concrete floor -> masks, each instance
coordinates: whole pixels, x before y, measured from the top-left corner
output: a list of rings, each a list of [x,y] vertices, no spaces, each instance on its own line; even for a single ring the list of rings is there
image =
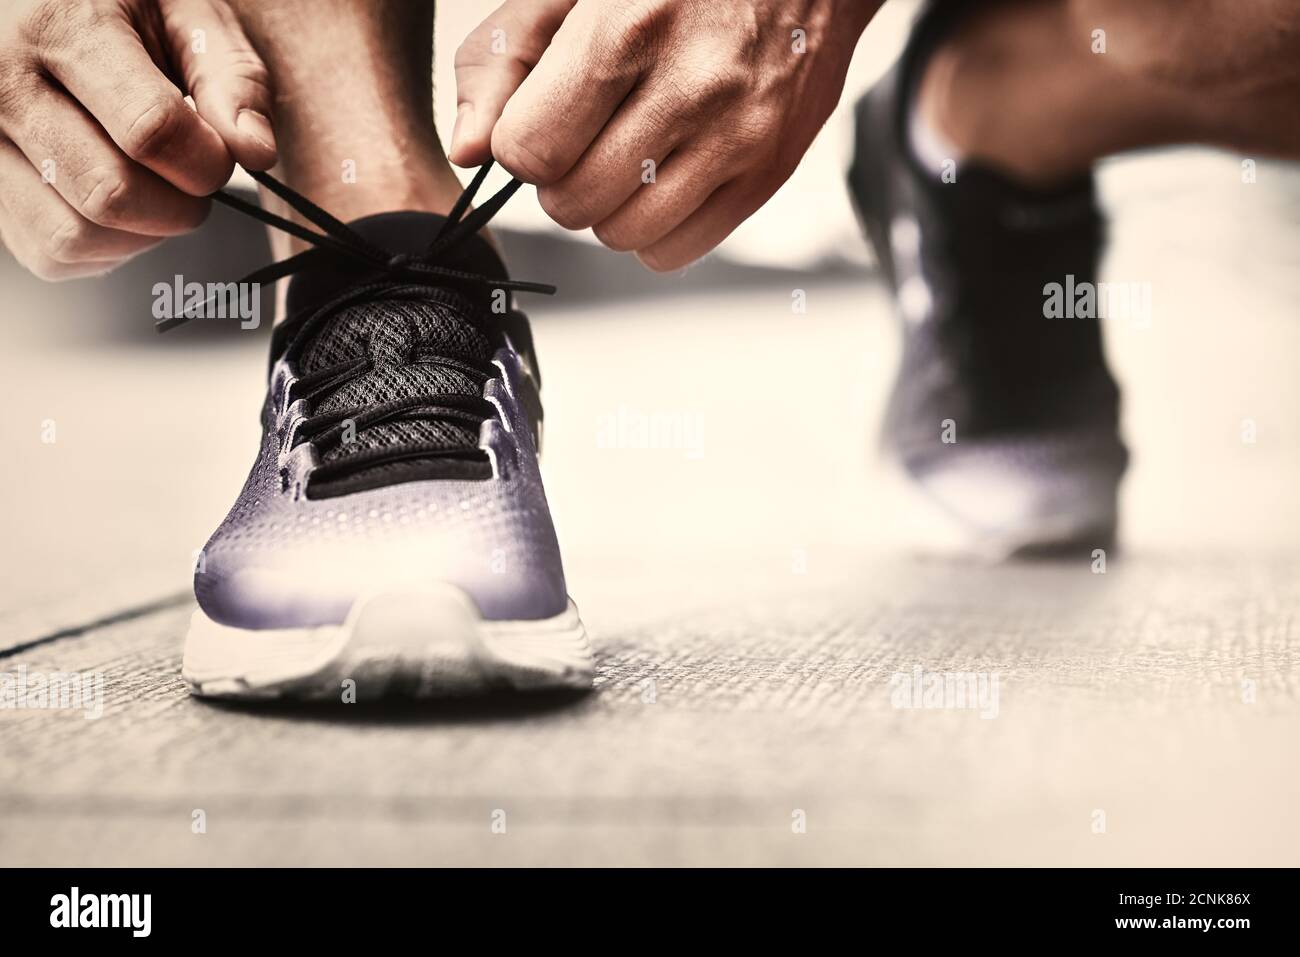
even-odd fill
[[[1295,864],[1300,853],[1295,739],[1300,728],[1300,539],[1295,206],[1203,188],[1189,195],[1123,189],[1110,274],[1153,282],[1158,307],[1151,328],[1110,327],[1109,345],[1126,388],[1126,431],[1137,456],[1125,493],[1125,548],[1099,576],[1085,563],[980,567],[910,557],[916,520],[869,452],[896,349],[887,301],[873,281],[802,278],[809,310],[792,314],[789,277],[719,291],[688,273],[672,298],[558,300],[535,309],[547,404],[546,476],[571,583],[598,652],[597,691],[586,697],[493,700],[423,707],[235,708],[189,699],[178,677],[189,562],[238,490],[254,451],[266,345],[259,335],[153,341],[109,334],[95,322],[94,292],[51,292],[3,271],[15,346],[2,358],[6,389],[1,670],[102,672],[106,702],[98,721],[70,711],[0,711],[0,864],[824,863],[901,864]],[[998,676],[998,713],[894,708],[890,677],[916,669]],[[666,448],[638,448],[616,425],[642,414],[681,426]],[[1231,174],[1232,161],[1200,157],[1195,179]],[[57,442],[39,441],[45,420],[56,422]],[[1254,444],[1240,439],[1245,418],[1258,425]],[[205,812],[206,834],[191,832],[196,809]]]

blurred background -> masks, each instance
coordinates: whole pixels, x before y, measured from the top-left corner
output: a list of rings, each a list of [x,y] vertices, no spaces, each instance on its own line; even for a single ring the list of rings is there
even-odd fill
[[[9,714],[32,733],[0,735],[0,858],[32,863],[518,861],[544,862],[1293,863],[1300,844],[1294,762],[1300,646],[1293,624],[1300,601],[1300,168],[1259,160],[1256,183],[1242,183],[1240,156],[1191,148],[1113,159],[1100,170],[1112,236],[1102,278],[1152,284],[1151,325],[1106,324],[1107,347],[1124,391],[1124,431],[1135,458],[1122,492],[1124,559],[1103,579],[1080,569],[958,569],[912,562],[922,522],[875,456],[876,429],[899,349],[892,306],[855,225],[844,187],[852,102],[890,63],[914,7],[892,3],[867,31],[841,105],[796,174],[771,202],[706,260],[679,275],[651,276],[632,260],[550,226],[526,188],[496,222],[515,276],[558,284],[557,297],[528,297],[546,388],[544,471],[570,583],[598,650],[597,696],[561,714],[453,710],[364,722],[216,709],[187,699],[177,673],[193,557],[234,500],[257,448],[269,332],[205,323],[154,334],[151,287],[178,274],[200,282],[233,280],[267,260],[261,228],[218,207],[205,227],[100,280],[45,286],[0,253],[5,466],[1,471],[0,652],[46,636],[79,636],[39,645],[35,665],[107,670],[113,703],[103,720]],[[901,715],[888,706],[887,676],[918,663],[1005,675],[1004,719]],[[438,117],[445,136],[455,111],[451,58],[478,5],[439,5]],[[534,842],[490,844],[484,811],[509,798],[532,814]],[[611,424],[641,417],[680,424],[677,438],[648,449],[609,438]],[[220,806],[243,825],[205,846],[188,842],[189,808]],[[833,826],[803,844],[790,843],[790,808],[811,806]],[[1098,842],[1088,816],[1102,806],[1114,816],[1112,843]],[[99,629],[97,624],[160,601],[172,611]],[[1239,683],[1258,681],[1260,707],[1243,710]],[[792,311],[794,290],[806,292],[806,312]]]

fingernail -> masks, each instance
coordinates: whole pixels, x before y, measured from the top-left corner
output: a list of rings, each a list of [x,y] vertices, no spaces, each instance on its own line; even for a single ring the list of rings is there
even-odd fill
[[[246,109],[239,112],[236,121],[236,128],[243,134],[255,140],[266,149],[274,151],[276,148],[274,135],[269,121],[265,116],[258,112]]]
[[[451,148],[450,152],[455,153],[465,140],[472,138],[474,134],[474,112],[472,104],[467,102],[460,105],[458,109],[452,135]]]

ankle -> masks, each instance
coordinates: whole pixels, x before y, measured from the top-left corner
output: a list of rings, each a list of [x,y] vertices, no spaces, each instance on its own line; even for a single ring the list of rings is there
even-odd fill
[[[379,4],[337,0],[233,0],[242,25],[276,81],[272,120],[281,159],[273,174],[344,222],[376,213],[407,210],[447,213],[462,189],[446,158],[434,128],[431,63],[434,21],[434,4],[417,0]],[[282,204],[264,195],[266,207],[284,215]],[[278,237],[273,243],[277,253],[291,248]]]
[[[327,159],[323,156],[311,166],[298,169],[287,163],[278,168],[285,182],[344,221],[376,213],[408,210],[447,214],[462,191],[462,185],[449,165],[418,164],[389,157],[372,148],[361,154]]]
[[[1081,41],[1065,4],[1006,0],[979,10],[933,52],[918,83],[914,108],[920,117],[965,160],[981,162],[1030,187],[1047,187],[1086,172],[1099,158],[1132,149],[1196,141],[1205,125],[1195,98],[1179,90],[1124,74],[1106,57],[1092,52],[1085,38]]]
[[[462,185],[434,143],[435,158],[442,161],[414,163],[398,155],[395,149],[378,149],[374,146],[352,152],[336,149],[312,150],[312,162],[295,163],[291,151],[275,171],[287,184],[344,222],[380,213],[402,211],[421,211],[446,215],[462,192]],[[305,243],[273,230],[272,245],[278,257],[305,249]],[[262,200],[264,207],[293,219],[300,219],[276,198],[263,191]]]
[[[1093,160],[1081,138],[1063,134],[1079,100],[1078,85],[1089,83],[1088,73],[1057,36],[1049,4],[1027,14],[1017,2],[992,6],[960,27],[933,51],[916,86],[914,106],[919,122],[933,131],[938,140],[950,144],[958,159],[979,161],[1029,185],[1046,185],[1084,172]]]

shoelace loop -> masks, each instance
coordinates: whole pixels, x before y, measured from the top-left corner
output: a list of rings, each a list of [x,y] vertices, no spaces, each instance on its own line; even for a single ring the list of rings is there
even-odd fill
[[[477,172],[455,203],[439,231],[420,256],[386,250],[374,244],[328,212],[265,172],[249,172],[253,179],[321,230],[316,232],[223,189],[209,198],[308,243],[311,248],[252,272],[240,280],[238,284],[272,284],[316,262],[326,252],[373,268],[388,278],[428,282],[437,279],[473,284],[490,288],[550,295],[556,292],[554,285],[486,276],[440,265],[438,259],[470,236],[477,234],[523,184],[515,178],[472,212],[468,208],[494,164],[490,159]],[[214,292],[206,301],[186,309],[182,314],[157,320],[156,331],[165,332],[207,313],[220,292]]]

